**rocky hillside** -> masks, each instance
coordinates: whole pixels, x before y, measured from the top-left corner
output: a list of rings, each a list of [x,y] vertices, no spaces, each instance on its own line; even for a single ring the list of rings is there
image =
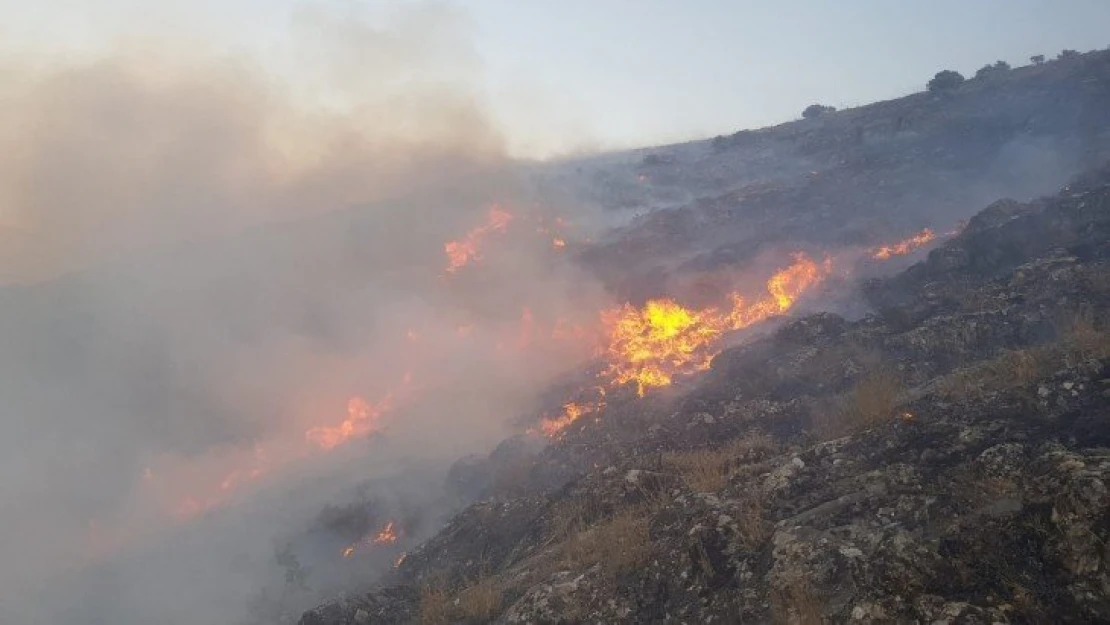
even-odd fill
[[[637,206],[642,216],[614,230],[584,258],[620,295],[636,300],[666,293],[668,277],[724,267],[742,267],[762,253],[783,248],[868,246],[928,227],[943,233],[1000,196],[1026,200],[1054,192],[1075,174],[1110,160],[1110,51],[1100,51],[1042,64],[989,73],[949,90],[926,92],[760,130],[746,130],[726,137],[605,157],[582,164],[556,181],[561,185],[580,188],[610,210]]]
[[[929,622],[934,623],[1107,622],[1110,618],[1110,182],[1110,169],[1086,175],[1049,200],[995,203],[977,214],[960,234],[931,252],[926,259],[892,278],[868,282],[865,293],[875,313],[853,322],[829,313],[803,317],[720,354],[704,377],[643,399],[618,392],[596,418],[577,421],[553,444],[538,449],[524,440],[507,441],[489,458],[453,475],[481,497],[429,541],[408,555],[376,590],[334,601],[304,614],[300,625],[367,623]]]

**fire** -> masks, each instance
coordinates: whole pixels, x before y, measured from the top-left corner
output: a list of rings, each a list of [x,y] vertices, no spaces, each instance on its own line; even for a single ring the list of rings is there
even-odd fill
[[[381,416],[390,408],[392,400],[392,393],[388,393],[376,406],[359,397],[352,397],[348,402],[347,409],[348,417],[337,426],[320,426],[309,429],[305,434],[305,439],[328,451],[354,437],[362,437],[367,436],[379,430],[380,426],[378,422]]]
[[[372,542],[375,544],[390,544],[395,543],[397,539],[397,535],[394,530],[394,524],[391,520],[375,537]]]
[[[540,425],[541,430],[545,436],[554,437],[560,432],[583,416],[597,411],[604,407],[604,402],[600,401],[594,404],[590,404],[574,402],[569,402],[563,405],[563,411],[561,415],[557,417],[543,419]],[[600,389],[602,396],[604,396],[604,390]]]
[[[444,249],[448,260],[447,271],[452,274],[473,261],[481,258],[481,243],[492,232],[504,233],[513,218],[512,214],[495,205],[490,208],[486,223],[469,231],[463,239],[446,242]]]
[[[407,557],[407,552],[402,552],[395,560],[393,564],[393,568],[399,568],[404,561]]]
[[[673,374],[691,372],[707,368],[712,355],[708,348],[725,330],[727,318],[714,309],[699,311],[686,309],[670,299],[649,300],[642,309],[637,309],[628,304],[603,316],[604,323],[611,327],[609,344],[607,351],[610,363],[604,373],[614,385],[637,382],[638,393],[642,396],[646,387],[670,385]]]
[[[686,308],[671,299],[649,300],[641,310],[626,304],[621,308],[603,313],[603,322],[610,329],[606,354],[610,364],[601,374],[614,385],[636,382],[639,395],[643,396],[647,387],[668,386],[675,375],[692,373],[707,369],[712,359],[719,351],[719,342],[724,333],[746,328],[790,309],[800,295],[822,281],[831,272],[831,261],[819,264],[801,253],[795,255],[793,264],[771,276],[766,284],[767,296],[750,303],[736,293],[732,294],[732,309],[728,311],[712,308],[697,310]]]
[[[876,260],[886,260],[896,256],[905,255],[927,244],[936,238],[935,234],[930,228],[926,228],[918,233],[908,238],[893,245],[884,245],[872,250],[870,256]]]
[[[553,249],[559,250],[566,247],[566,240],[556,237],[552,239],[552,245]]]
[[[349,559],[361,546],[385,545],[394,543],[398,540],[398,535],[394,529],[394,521],[389,521],[384,528],[371,538],[369,534],[343,549],[342,556]],[[401,559],[405,556],[403,553]]]

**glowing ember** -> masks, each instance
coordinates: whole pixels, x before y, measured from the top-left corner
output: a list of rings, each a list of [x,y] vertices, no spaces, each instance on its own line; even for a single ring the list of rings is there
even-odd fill
[[[353,397],[347,402],[348,417],[337,426],[320,426],[309,429],[305,434],[305,438],[325,450],[333,448],[355,437],[364,437],[379,430],[378,420],[390,407],[392,396],[390,392],[376,406],[359,397]]]
[[[407,556],[407,552],[402,552],[395,560],[392,567],[396,568],[400,567],[405,560]]]
[[[501,233],[505,232],[513,216],[497,206],[492,206],[489,211],[486,223],[473,229],[463,239],[447,242],[444,247],[448,260],[447,271],[452,274],[473,261],[481,258],[481,246],[483,241],[490,233],[497,232]]]
[[[927,244],[936,238],[934,233],[931,229],[927,228],[908,238],[893,245],[887,246],[888,245],[881,246],[871,251],[870,257],[877,260],[886,260],[896,256],[905,255]]]
[[[567,245],[564,239],[556,237],[552,239],[552,247],[557,250],[564,248]]]
[[[732,295],[732,309],[726,312],[713,308],[698,310],[688,309],[669,299],[649,300],[641,310],[627,304],[618,309],[603,313],[603,322],[609,330],[608,345],[605,352],[610,365],[600,374],[615,385],[636,382],[638,394],[643,395],[647,387],[670,385],[674,375],[691,373],[706,369],[719,349],[719,340],[725,332],[743,329],[790,309],[800,295],[823,280],[831,270],[830,260],[820,265],[803,254],[794,254],[794,263],[773,275],[766,283],[767,296],[750,303],[737,294]]]
[[[354,545],[346,547],[343,551],[343,558],[349,558],[355,551],[357,543]]]

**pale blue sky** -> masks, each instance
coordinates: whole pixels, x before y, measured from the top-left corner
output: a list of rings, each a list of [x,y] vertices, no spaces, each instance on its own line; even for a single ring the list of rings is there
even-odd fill
[[[565,137],[546,137],[546,141],[614,146],[639,145],[711,135],[790,120],[808,103],[819,102],[845,107],[917,91],[939,69],[954,68],[966,74],[999,58],[1016,65],[1039,53],[1051,57],[1064,47],[1086,50],[1110,46],[1110,0],[782,0],[774,2],[710,0],[458,0],[445,2],[465,14],[472,42],[482,59],[482,77],[493,106],[513,134],[527,136],[547,113]],[[1,34],[37,43],[93,38],[124,23],[132,30],[190,23],[230,45],[257,47],[281,39],[297,0],[199,0],[155,3],[150,0],[48,0],[36,6],[14,0],[0,0]],[[315,5],[374,9],[415,3],[405,0],[326,0]]]

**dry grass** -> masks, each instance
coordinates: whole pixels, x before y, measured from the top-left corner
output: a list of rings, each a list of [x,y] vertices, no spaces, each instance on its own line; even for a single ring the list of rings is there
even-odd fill
[[[664,458],[664,466],[678,473],[683,482],[692,490],[696,492],[713,492],[721,490],[728,482],[728,472],[729,458],[719,450],[703,449],[687,452],[668,453]]]
[[[695,492],[717,492],[726,486],[737,461],[753,461],[777,452],[780,446],[770,437],[761,433],[753,433],[746,436],[735,439],[718,448],[669,453],[664,455],[663,460],[664,467],[677,473],[686,485]]]
[[[844,436],[856,431],[872,427],[896,416],[899,403],[905,391],[900,375],[890,370],[881,370],[865,377],[851,391],[840,397],[824,403],[814,410],[812,427],[814,435],[820,440],[828,440]]]
[[[548,532],[550,542],[559,542],[583,532],[593,523],[604,516],[604,511],[595,500],[580,497],[560,501],[554,511]]]
[[[637,569],[647,562],[651,554],[651,544],[648,523],[649,515],[644,511],[632,508],[586,529],[564,542],[561,551],[561,564],[571,569],[580,570],[599,565],[603,574],[609,577],[614,577]]]
[[[483,575],[477,580],[458,594],[457,603],[457,613],[460,618],[468,622],[481,623],[489,623],[501,610],[503,590],[494,578]]]
[[[883,370],[867,376],[848,394],[849,403],[847,407],[855,415],[855,422],[866,427],[883,421],[893,416],[899,400],[904,391],[904,387],[900,376],[893,371]]]
[[[762,496],[755,493],[749,493],[748,496],[742,498],[738,514],[736,514],[735,522],[740,536],[748,547],[753,548],[758,546],[770,539],[772,534],[770,525],[766,518],[766,505]]]
[[[1103,329],[1098,328],[1095,322],[1093,313],[1089,310],[1084,310],[1071,315],[1062,320],[1058,331],[1069,360],[1082,362],[1110,357],[1110,333]],[[1079,364],[1074,361],[1070,364]]]
[[[420,592],[417,621],[422,625],[443,625],[449,623],[451,619],[451,609],[449,593],[444,585],[438,582],[424,584],[420,588]]]
[[[772,590],[772,622],[781,625],[820,625],[823,621],[823,604],[819,596],[807,581],[800,579],[787,584],[780,589]]]
[[[1045,354],[1034,350],[1022,349],[1007,352],[992,362],[992,373],[998,381],[1008,380],[1010,385],[1019,386],[1025,386],[1033,382],[1044,374]]]

